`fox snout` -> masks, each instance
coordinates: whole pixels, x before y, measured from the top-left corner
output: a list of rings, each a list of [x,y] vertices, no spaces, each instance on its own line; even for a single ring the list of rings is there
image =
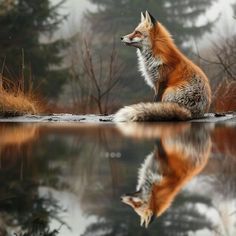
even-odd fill
[[[129,34],[121,37],[121,41],[124,43],[129,46],[140,47],[141,45],[140,46],[142,39],[142,38],[137,36],[135,32],[130,34]]]
[[[121,39],[122,42],[127,43],[131,43],[133,39],[134,38],[130,37],[130,35],[125,35],[127,36],[122,36]]]
[[[126,203],[128,198],[126,195],[122,195],[120,198],[121,202]]]

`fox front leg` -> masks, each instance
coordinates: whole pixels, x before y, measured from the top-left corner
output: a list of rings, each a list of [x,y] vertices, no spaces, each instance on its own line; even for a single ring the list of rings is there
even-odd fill
[[[159,96],[157,96],[159,95],[155,93],[153,98],[153,102],[159,102],[160,100]]]
[[[156,85],[154,89],[154,93],[153,102],[160,102],[161,100],[160,96],[159,95],[159,90],[158,92],[159,88],[159,84],[157,85]]]
[[[162,101],[162,97],[164,92],[166,88],[166,83],[164,80],[163,82],[159,82],[155,87],[154,90],[155,94],[154,97],[154,101],[152,102],[160,102]]]

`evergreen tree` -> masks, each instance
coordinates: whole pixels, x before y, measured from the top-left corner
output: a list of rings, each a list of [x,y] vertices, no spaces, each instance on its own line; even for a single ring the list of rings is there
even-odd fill
[[[23,74],[26,78],[32,77],[34,86],[50,97],[55,97],[60,90],[61,85],[64,83],[66,70],[64,69],[58,69],[62,61],[61,51],[66,47],[66,42],[63,40],[50,40],[51,37],[58,28],[60,23],[64,20],[65,16],[63,16],[58,13],[58,8],[65,2],[62,0],[56,5],[52,5],[49,0],[2,0],[0,4],[0,64],[5,60],[5,64],[4,75],[10,79],[21,78]]]
[[[157,19],[159,21],[164,24],[174,37],[176,43],[180,46],[184,46],[183,44],[192,37],[200,37],[205,32],[210,30],[214,22],[208,21],[198,24],[199,17],[205,15],[210,6],[217,0],[180,0],[176,1],[172,0],[131,0],[118,1],[114,0],[89,0],[98,6],[98,11],[88,12],[88,18],[91,23],[92,31],[97,33],[112,36],[132,31],[132,27],[136,26],[140,19],[140,12],[147,10],[151,12]]]
[[[203,20],[199,23],[199,18],[204,15],[216,0],[148,0],[145,1],[141,0],[124,0],[120,1],[114,0],[91,0],[89,1],[98,6],[97,11],[91,11],[87,13],[87,18],[91,24],[91,30],[96,37],[100,36],[100,41],[101,49],[104,53],[105,44],[114,39],[120,40],[120,36],[130,33],[136,27],[140,20],[140,12],[147,10],[151,12],[156,18],[159,21],[170,31],[177,45],[186,51],[191,51],[188,45],[188,41],[192,38],[195,39],[202,36],[205,32],[210,31],[215,21]],[[132,91],[136,90],[135,97],[137,98],[137,92],[144,91],[143,81],[136,78],[141,76],[137,72],[137,62],[136,55],[133,48],[124,47],[121,43],[117,43],[122,60],[126,66],[124,77],[125,85],[132,87]]]

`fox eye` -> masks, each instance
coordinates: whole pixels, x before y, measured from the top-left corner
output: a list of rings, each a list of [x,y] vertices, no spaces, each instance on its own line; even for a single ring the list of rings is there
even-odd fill
[[[134,198],[130,198],[130,200],[135,208],[140,207],[142,205],[142,201],[140,199]]]
[[[141,201],[132,201],[134,207],[137,208],[141,206],[142,205]]]
[[[142,33],[141,32],[136,30],[135,33],[137,35],[142,35]]]

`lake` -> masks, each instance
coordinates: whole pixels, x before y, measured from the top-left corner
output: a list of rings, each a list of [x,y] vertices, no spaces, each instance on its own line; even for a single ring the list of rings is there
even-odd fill
[[[102,235],[196,235],[206,236],[215,235],[236,236],[236,124],[232,122],[210,123],[180,123],[132,124],[99,124],[59,122],[51,123],[0,123],[0,235],[37,235],[59,236]]]

